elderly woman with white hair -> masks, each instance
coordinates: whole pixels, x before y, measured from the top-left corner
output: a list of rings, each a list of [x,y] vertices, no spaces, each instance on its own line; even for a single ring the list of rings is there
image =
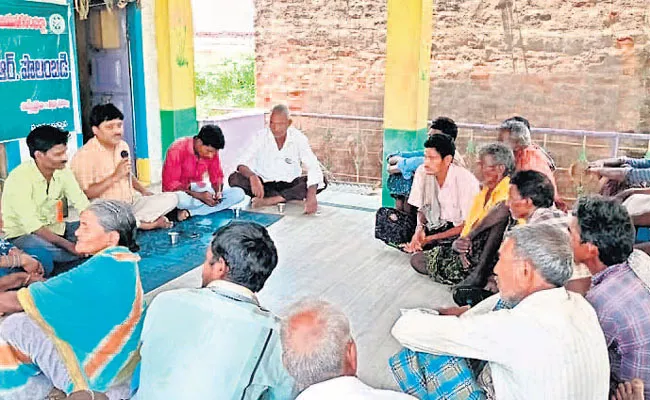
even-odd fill
[[[128,383],[135,364],[144,311],[144,298],[138,270],[138,256],[132,252],[139,250],[135,241],[136,220],[128,204],[112,200],[97,200],[81,213],[75,251],[92,256],[79,267],[44,282],[37,282],[17,292],[0,293],[0,313],[12,314],[0,326],[0,358],[9,368],[0,368],[0,397],[8,396],[13,399],[44,398],[54,386],[67,394],[77,391],[107,392],[109,398],[127,398],[129,393]]]
[[[556,193],[555,200],[556,206],[566,212],[566,206],[559,196],[555,179],[553,172],[555,169],[555,163],[547,152],[531,140],[530,128],[527,119],[520,117],[513,117],[504,121],[499,128],[498,136],[498,140],[510,146],[514,154],[515,160],[515,171],[531,170],[539,172],[547,176],[552,183]]]

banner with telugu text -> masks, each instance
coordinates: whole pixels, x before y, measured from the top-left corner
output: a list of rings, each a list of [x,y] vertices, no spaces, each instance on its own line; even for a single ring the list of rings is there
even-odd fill
[[[69,131],[74,130],[75,104],[73,100],[73,85],[76,81],[72,75],[73,51],[70,47],[70,29],[74,29],[73,16],[68,5],[59,5],[54,1],[1,0],[0,5],[0,114],[2,118],[0,124],[0,142],[27,136],[30,130],[39,125],[50,124]]]

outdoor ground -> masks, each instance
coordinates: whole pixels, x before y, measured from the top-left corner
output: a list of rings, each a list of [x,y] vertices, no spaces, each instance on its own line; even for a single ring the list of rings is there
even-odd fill
[[[380,205],[380,195],[364,195],[328,190],[319,195],[319,213],[314,216],[302,216],[302,205],[288,203],[284,218],[269,227],[269,231],[278,248],[279,264],[259,296],[262,305],[281,316],[290,304],[305,297],[314,297],[329,301],[342,308],[351,320],[352,332],[358,346],[359,358],[359,377],[367,383],[376,387],[398,389],[389,372],[387,361],[400,347],[390,334],[391,327],[400,314],[400,308],[423,307],[433,308],[453,305],[449,289],[415,273],[409,265],[408,255],[384,245],[374,238],[374,212]],[[199,287],[201,269],[197,268],[146,295],[149,302],[158,292],[181,287]],[[274,206],[260,211],[277,213]]]

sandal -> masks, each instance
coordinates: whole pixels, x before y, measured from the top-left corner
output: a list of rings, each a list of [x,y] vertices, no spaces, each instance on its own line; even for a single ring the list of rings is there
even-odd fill
[[[492,296],[494,293],[488,290],[480,288],[469,286],[462,286],[452,289],[452,296],[455,303],[460,307],[468,305],[471,307],[475,306],[482,301]]]

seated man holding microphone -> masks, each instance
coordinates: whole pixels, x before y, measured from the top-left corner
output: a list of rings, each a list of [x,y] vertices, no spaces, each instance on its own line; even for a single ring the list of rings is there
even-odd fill
[[[98,105],[91,110],[90,123],[94,136],[72,157],[71,168],[80,186],[90,200],[98,198],[122,201],[131,204],[133,212],[138,222],[138,228],[144,230],[170,227],[171,223],[164,215],[175,209],[178,203],[178,196],[174,193],[154,194],[146,189],[133,175],[131,167],[130,151],[128,145],[123,139],[123,124],[124,116],[120,110],[111,103]]]

